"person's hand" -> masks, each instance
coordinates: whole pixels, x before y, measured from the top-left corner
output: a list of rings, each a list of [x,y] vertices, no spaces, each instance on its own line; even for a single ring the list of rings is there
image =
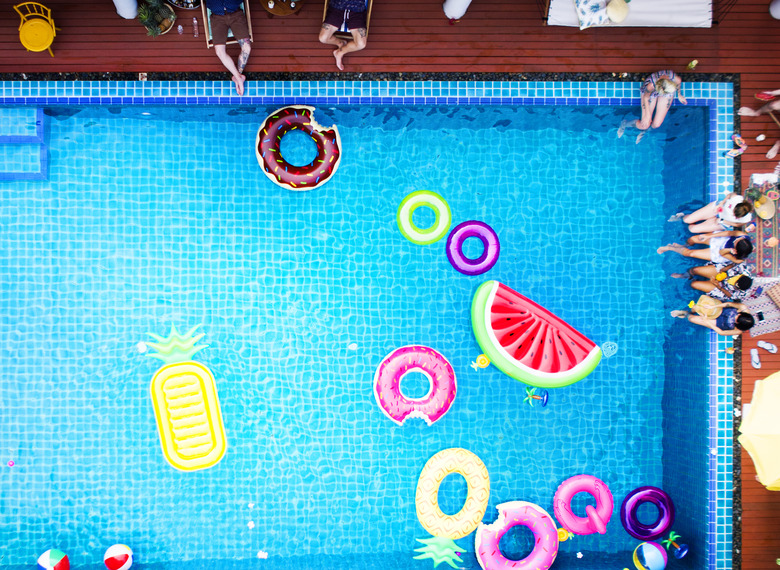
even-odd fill
[[[678,99],[681,104],[686,105],[687,105],[687,100],[678,90]]]

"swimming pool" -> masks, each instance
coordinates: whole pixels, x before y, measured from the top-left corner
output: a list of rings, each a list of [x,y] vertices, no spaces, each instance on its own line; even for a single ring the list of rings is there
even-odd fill
[[[592,473],[608,483],[617,502],[642,483],[662,486],[676,499],[679,531],[694,552],[676,567],[730,567],[721,553],[730,549],[730,502],[710,466],[710,449],[722,445],[730,452],[730,432],[711,422],[709,341],[704,333],[670,323],[665,313],[683,294],[666,280],[656,247],[681,229],[665,220],[682,206],[723,188],[730,171],[717,158],[730,85],[691,85],[690,108],[675,108],[664,133],[654,133],[638,146],[614,135],[624,110],[623,85],[540,84],[454,85],[414,85],[408,97],[383,84],[298,86],[323,125],[339,125],[345,157],[335,179],[311,193],[290,193],[267,182],[254,158],[254,134],[267,113],[289,100],[286,83],[269,99],[202,101],[222,106],[176,107],[165,104],[220,97],[217,85],[127,85],[132,101],[101,91],[109,107],[90,108],[92,94],[38,91],[18,94],[43,107],[48,180],[2,182],[4,367],[2,432],[7,443],[0,523],[0,560],[9,565],[26,565],[47,547],[60,546],[78,568],[98,563],[107,545],[126,541],[149,569],[188,559],[197,567],[426,568],[431,562],[410,560],[416,539],[427,536],[414,513],[414,489],[424,462],[441,448],[464,447],[482,457],[491,476],[491,496],[485,522],[493,521],[497,503],[522,498],[549,510],[557,484],[574,473]],[[554,392],[551,405],[543,409],[523,404],[524,387],[493,368],[471,368],[479,352],[467,316],[473,291],[486,278],[505,282],[572,323],[596,342],[616,342],[619,350],[583,382]],[[148,332],[165,335],[172,324],[183,330],[201,323],[208,347],[196,357],[214,371],[229,445],[225,458],[212,469],[185,474],[169,468],[160,450],[147,388],[158,365],[138,351]],[[443,352],[457,371],[459,393],[451,411],[431,428],[419,422],[397,427],[381,414],[369,391],[375,368],[394,347],[423,343]],[[408,191],[434,189],[448,200],[455,223],[473,218],[493,225],[503,249],[496,267],[482,277],[466,277],[451,269],[441,243],[419,247],[401,237],[394,213]],[[627,564],[636,542],[623,531],[615,513],[608,534],[562,542],[556,568]],[[457,511],[466,489],[455,477],[446,479],[439,497],[445,512]],[[505,546],[521,556],[529,537],[517,532]],[[727,385],[727,361],[713,374]],[[473,554],[465,554],[464,567],[477,567]],[[471,536],[458,542],[473,552]]]

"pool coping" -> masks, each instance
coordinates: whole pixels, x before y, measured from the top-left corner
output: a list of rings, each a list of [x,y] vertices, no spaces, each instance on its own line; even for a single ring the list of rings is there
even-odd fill
[[[250,82],[244,96],[240,97],[234,92],[232,82],[199,80],[195,81],[38,81],[14,80],[0,83],[0,105],[189,105],[284,105],[293,103],[319,105],[540,105],[639,106],[639,79],[633,80],[626,73],[601,80],[519,81],[484,80],[480,81],[407,81],[401,80],[319,81],[303,80]],[[708,567],[717,570],[732,570],[736,556],[733,552],[733,513],[735,449],[733,432],[734,416],[734,358],[725,351],[732,339],[710,333],[709,431],[710,455],[709,475]],[[739,186],[733,160],[725,157],[725,152],[733,147],[731,135],[734,131],[734,81],[687,81],[682,88],[689,105],[709,108],[709,196],[714,200]]]

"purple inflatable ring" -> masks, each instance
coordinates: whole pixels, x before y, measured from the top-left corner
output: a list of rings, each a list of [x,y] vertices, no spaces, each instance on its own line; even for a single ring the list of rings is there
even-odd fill
[[[644,486],[631,491],[623,501],[620,511],[620,520],[626,531],[635,538],[646,541],[653,540],[665,534],[674,522],[675,512],[672,500],[668,494],[659,488],[648,486]],[[647,525],[639,521],[636,514],[640,505],[647,502],[652,503],[658,508],[659,516],[654,523]]]
[[[456,226],[450,233],[447,240],[446,249],[448,260],[457,271],[467,275],[478,275],[486,272],[494,266],[498,259],[500,251],[500,244],[496,232],[489,226],[482,222],[473,220],[464,222]],[[482,255],[475,259],[470,259],[463,254],[463,244],[468,237],[477,237],[482,243],[484,249]]]

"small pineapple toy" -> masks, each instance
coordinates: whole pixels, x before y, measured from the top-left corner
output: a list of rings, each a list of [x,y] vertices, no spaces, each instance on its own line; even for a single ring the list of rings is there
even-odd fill
[[[157,342],[147,344],[158,352],[147,355],[160,360],[165,364],[154,374],[151,385],[151,393],[163,454],[167,460],[174,468],[185,471],[192,471],[212,467],[222,459],[227,447],[220,407],[213,375],[207,367],[191,359],[193,355],[207,346],[197,344],[204,334],[193,335],[199,324],[182,335],[172,326],[167,338],[149,333]]]

